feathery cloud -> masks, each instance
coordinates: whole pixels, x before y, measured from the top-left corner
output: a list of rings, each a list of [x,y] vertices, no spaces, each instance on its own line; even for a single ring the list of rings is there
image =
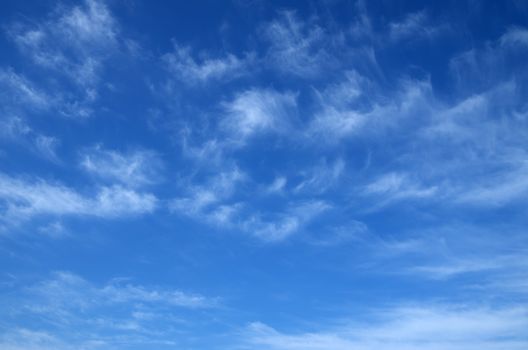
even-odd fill
[[[96,146],[89,149],[82,153],[81,167],[86,171],[103,179],[115,181],[130,187],[140,187],[146,185],[150,185],[159,182],[161,176],[160,173],[163,166],[162,162],[158,154],[152,151],[146,150],[138,150],[125,153],[121,153],[117,151],[105,149],[100,146]]]
[[[108,218],[149,213],[157,207],[157,200],[155,196],[149,193],[140,193],[120,186],[104,187],[99,188],[95,196],[87,196],[80,193],[71,188],[39,179],[29,179],[12,177],[4,174],[0,174],[0,199],[5,219],[14,220],[26,220],[37,215],[51,215],[55,216],[70,215],[84,215]]]
[[[236,95],[232,101],[223,104],[226,113],[221,123],[221,128],[227,132],[234,142],[243,142],[252,136],[260,133],[273,132],[285,132],[295,119],[296,109],[297,104],[296,99],[296,95],[290,92],[281,93],[273,90],[259,89],[251,89]]]
[[[192,56],[192,50],[188,47],[183,47],[175,43],[173,51],[162,56],[162,59],[166,65],[168,70],[173,74],[175,78],[184,83],[193,85],[207,83],[213,81],[229,81],[246,74],[252,63],[254,55],[249,54],[242,58],[239,58],[234,55],[229,53],[222,57],[215,58],[205,57],[201,59],[197,59]]]
[[[242,348],[283,350],[298,349],[333,349],[337,350],[374,349],[425,349],[429,350],[496,349],[506,348],[511,349],[523,349],[528,343],[524,330],[528,325],[527,309],[520,306],[498,309],[449,305],[445,306],[425,305],[412,307],[401,307],[380,311],[379,319],[369,322],[350,322],[346,324],[303,333],[282,333],[260,322],[252,323],[245,331],[246,344]]]

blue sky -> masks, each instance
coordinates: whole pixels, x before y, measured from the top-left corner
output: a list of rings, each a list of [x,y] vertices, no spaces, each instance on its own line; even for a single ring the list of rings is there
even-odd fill
[[[528,348],[528,69],[528,4],[523,1],[297,1],[274,2],[250,0],[161,3],[141,0],[25,1],[7,0],[0,7],[0,348],[8,350],[122,349],[315,350],[512,350]]]

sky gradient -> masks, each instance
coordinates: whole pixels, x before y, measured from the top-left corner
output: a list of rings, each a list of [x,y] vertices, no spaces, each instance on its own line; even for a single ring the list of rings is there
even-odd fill
[[[524,1],[262,1],[258,0],[157,2],[140,0],[26,1],[4,0],[0,5],[0,344],[2,350],[147,350],[528,350],[528,3]]]

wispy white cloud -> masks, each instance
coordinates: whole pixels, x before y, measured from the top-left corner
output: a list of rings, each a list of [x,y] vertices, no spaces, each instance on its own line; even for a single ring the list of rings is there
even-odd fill
[[[455,82],[454,87],[459,96],[466,96],[484,91],[493,89],[496,86],[511,80],[522,82],[527,68],[516,57],[522,57],[525,53],[528,46],[528,29],[524,27],[511,27],[497,40],[488,42],[484,47],[474,47],[468,50],[455,55],[451,58],[449,63],[451,75]]]
[[[424,29],[426,20],[426,16],[424,12],[417,12],[408,14],[401,22],[391,22],[389,25],[389,32],[393,40],[397,40],[408,37],[415,37],[419,35]]]
[[[3,118],[3,120],[0,120],[1,126],[0,130],[2,137],[11,138],[16,138],[21,137],[30,133],[33,131],[26,122],[26,121],[19,117],[12,117],[10,118]]]
[[[321,214],[332,207],[327,202],[319,200],[311,200],[299,203],[291,203],[285,211],[281,213],[275,213],[264,215],[258,213],[252,215],[241,223],[243,230],[265,241],[272,242],[277,242],[283,240],[296,233],[311,221],[316,218]]]
[[[86,0],[82,6],[76,6],[62,14],[59,21],[59,25],[62,29],[61,32],[72,40],[81,40],[75,44],[81,45],[84,43],[91,43],[97,45],[106,46],[113,45],[116,39],[118,29],[115,20],[106,5],[96,0]]]
[[[422,349],[430,350],[515,349],[522,349],[528,345],[528,340],[524,331],[528,324],[528,314],[526,308],[519,306],[497,309],[478,306],[473,307],[456,305],[417,305],[381,310],[375,319],[359,321],[341,321],[339,325],[322,327],[311,331],[296,333],[284,333],[258,322],[251,324],[243,333],[246,341],[242,348],[249,349],[275,349],[279,350],[296,349],[332,349],[336,350],[403,349],[407,350]]]
[[[235,143],[242,142],[254,135],[261,133],[272,132],[285,132],[295,119],[297,103],[295,94],[291,92],[287,92],[281,93],[274,90],[262,89],[251,89],[236,95],[233,100],[223,104],[225,111],[225,115],[221,122],[221,128],[226,131]]]
[[[429,198],[436,195],[438,188],[435,186],[425,186],[417,182],[410,179],[406,174],[398,173],[391,173],[383,175],[365,186],[363,193],[367,195],[373,195],[382,196],[384,204],[392,201],[413,198]]]
[[[91,105],[97,97],[105,60],[113,54],[117,52],[120,47],[119,32],[118,24],[105,3],[97,0],[86,0],[75,6],[57,6],[46,19],[14,23],[8,27],[8,35],[17,46],[22,55],[28,58],[41,69],[40,74],[52,74],[56,83],[48,86],[48,93],[55,97],[51,99],[37,96],[35,89],[30,89],[30,85],[20,79],[16,81],[19,90],[32,98],[34,104],[38,102],[41,106],[53,104],[59,114],[70,117],[83,118],[91,114]]]
[[[272,194],[279,194],[283,193],[287,185],[287,178],[283,176],[279,176],[274,179],[265,189],[265,193]]]
[[[274,242],[283,240],[297,232],[312,220],[325,211],[331,208],[330,204],[320,200],[292,201],[286,204],[284,209],[270,210],[260,210],[251,199],[255,193],[251,191],[249,195],[240,189],[244,184],[251,190],[251,178],[236,168],[211,177],[200,185],[191,185],[188,190],[191,195],[173,199],[169,206],[172,211],[191,217],[196,220],[216,226],[223,229],[227,228],[249,234],[265,241]],[[280,180],[272,191],[279,191],[283,186]]]
[[[53,99],[49,96],[32,82],[25,77],[17,73],[11,69],[0,69],[0,85],[4,91],[4,93],[0,99],[4,104],[3,108],[10,106],[11,108],[15,107],[27,109],[28,108],[35,110],[45,110],[53,103]]]
[[[27,148],[42,157],[51,161],[58,162],[59,158],[57,154],[57,148],[60,144],[60,140],[55,137],[37,133],[37,132],[32,129],[23,118],[17,117],[7,117],[0,121],[0,139],[6,139]]]
[[[496,174],[491,174],[483,179],[464,188],[457,189],[456,199],[459,203],[466,204],[471,204],[476,206],[489,207],[501,206],[518,199],[525,199],[528,192],[528,167],[526,162],[511,171],[506,171]]]
[[[62,238],[69,236],[69,233],[62,223],[61,221],[54,221],[52,222],[40,227],[38,230],[41,233],[49,237],[57,239]]]
[[[66,310],[73,313],[77,307],[81,309],[90,308],[97,308],[105,304],[133,303],[137,302],[159,304],[174,307],[195,308],[212,307],[216,302],[200,295],[190,294],[178,290],[151,288],[118,280],[112,281],[102,286],[96,286],[77,275],[67,272],[56,272],[52,279],[46,280],[28,288],[26,292],[42,302],[29,309],[38,312],[60,312]]]
[[[372,273],[405,276],[410,276],[414,279],[431,280],[444,283],[452,282],[458,288],[488,295],[501,295],[513,293],[525,293],[522,288],[526,274],[528,263],[526,256],[526,235],[514,225],[472,225],[463,222],[438,225],[428,227],[422,226],[414,230],[390,236],[379,235],[372,231],[361,234],[355,242],[371,253],[365,261],[370,261],[364,267]],[[384,267],[382,271],[378,269],[381,263]]]
[[[251,234],[262,239],[262,240],[271,242],[282,240],[298,231],[301,225],[301,221],[299,217],[292,215],[282,214],[277,218],[263,219],[261,215],[255,215],[246,220],[243,224],[245,230]]]
[[[201,219],[204,218],[208,221],[218,224],[229,224],[228,218],[235,214],[237,206],[229,202],[231,198],[235,193],[238,186],[248,180],[247,175],[237,168],[234,168],[220,173],[212,177],[202,185],[196,186],[190,186],[188,196],[173,199],[170,205],[171,210],[193,217]]]
[[[37,135],[35,140],[35,144],[37,151],[45,157],[51,160],[58,160],[58,155],[57,157],[56,149],[60,143],[58,139],[54,137],[42,135]]]
[[[528,29],[521,27],[511,27],[506,33],[501,36],[500,40],[500,44],[504,46],[516,47],[520,47],[524,46],[528,47]]]
[[[114,217],[139,214],[151,213],[156,209],[158,200],[153,194],[137,192],[133,190],[124,188],[120,186],[114,186],[110,187],[104,187],[99,191],[95,200],[91,199],[95,204],[95,215],[106,217]],[[87,210],[84,212],[88,213],[91,211]]]
[[[252,61],[254,60],[254,55],[249,54],[241,58],[229,53],[224,56],[215,58],[205,56],[201,58],[194,58],[190,47],[183,47],[175,43],[173,52],[163,55],[162,59],[166,65],[168,70],[173,74],[175,78],[185,84],[201,84],[213,81],[228,81],[247,74],[247,70],[251,68]]]
[[[37,64],[68,74],[70,78],[84,87],[89,87],[98,79],[97,72],[100,68],[100,61],[106,51],[113,48],[117,43],[117,24],[105,4],[95,0],[86,0],[83,4],[69,8],[65,7],[59,7],[48,20],[38,23],[27,24],[17,23],[10,28],[9,33],[22,52],[27,55]]]
[[[445,137],[455,141],[465,141],[475,136],[473,128],[476,125],[470,125],[478,120],[482,121],[488,112],[489,105],[488,100],[484,95],[476,95],[468,98],[453,106],[441,111],[438,111],[437,115],[433,115],[432,121],[431,125],[427,127],[423,130],[424,136],[433,138],[436,137]]]
[[[0,335],[0,345],[3,349],[10,350],[50,350],[55,349],[64,350],[77,348],[84,349],[97,348],[97,346],[90,346],[90,344],[77,344],[72,346],[48,332],[31,330],[29,329],[20,327],[11,330]],[[95,343],[91,345],[103,345]]]
[[[251,144],[252,140],[258,137],[278,137],[295,134],[295,127],[298,123],[297,108],[297,94],[290,91],[281,92],[273,89],[259,88],[252,88],[235,94],[231,99],[221,102],[217,112],[212,116],[213,122],[208,121],[201,129],[185,124],[180,131],[180,136],[183,154],[203,167],[204,165],[217,167],[219,171],[223,171],[227,164],[234,164],[233,153],[244,149]]]
[[[516,82],[508,81],[479,94],[472,95],[451,106],[436,109],[426,124],[417,133],[426,148],[431,143],[443,145],[443,150],[456,149],[456,157],[448,161],[443,160],[444,166],[424,175],[430,177],[431,173],[437,176],[435,180],[445,198],[449,198],[452,203],[490,207],[504,205],[523,197],[528,189],[525,179],[527,156],[523,146],[526,138],[526,120],[516,117],[515,108],[519,102]],[[429,154],[429,159],[423,159],[424,165],[442,161]],[[453,171],[470,176],[470,181],[465,177],[451,177]],[[499,104],[503,106],[502,110],[496,110]],[[438,157],[445,159],[440,151]]]
[[[346,165],[343,159],[339,158],[333,164],[329,164],[325,159],[319,164],[310,169],[305,170],[301,172],[302,181],[294,187],[293,191],[297,193],[324,193],[329,189],[337,185],[345,170]]]
[[[92,283],[70,272],[55,272],[50,278],[21,289],[14,298],[10,296],[11,306],[6,305],[14,325],[20,324],[19,328],[14,327],[9,331],[0,331],[0,346],[4,349],[103,349],[127,347],[148,344],[152,345],[176,345],[171,339],[175,333],[175,324],[181,328],[182,322],[174,315],[183,311],[190,312],[215,308],[219,300],[198,294],[184,292],[177,289],[146,286],[131,283],[121,279],[112,280],[102,285]],[[35,321],[32,325],[23,327],[23,323],[17,323],[20,317],[32,317]],[[164,330],[159,330],[159,321],[164,324]]]
[[[505,266],[503,261],[500,261],[499,257],[494,257],[494,260],[470,260],[456,259],[438,264],[415,266],[411,268],[408,272],[412,274],[420,274],[427,278],[443,280],[444,279],[448,279],[452,277],[473,273],[486,272],[503,269]],[[510,263],[507,267],[511,267]]]
[[[334,144],[349,137],[374,136],[396,128],[407,120],[422,114],[428,115],[433,107],[432,88],[429,81],[407,80],[400,81],[397,89],[387,94],[383,88],[373,81],[355,71],[349,71],[341,82],[332,84],[320,91],[315,91],[320,103],[308,127],[308,134],[319,141],[323,140],[328,144]]]
[[[332,38],[327,35],[322,27],[314,23],[305,22],[299,18],[294,11],[281,11],[276,19],[268,23],[262,27],[262,37],[269,42],[269,49],[267,53],[267,58],[271,68],[284,73],[296,75],[304,77],[311,76],[316,76],[322,73],[325,68],[333,62],[333,57],[326,51],[325,47],[331,44]]]
[[[334,142],[345,136],[353,134],[362,128],[366,120],[368,120],[369,117],[357,111],[351,110],[338,111],[332,106],[325,109],[321,114],[317,115],[312,124],[311,128],[314,134],[324,135],[329,142]],[[327,137],[329,136],[334,136],[337,138]]]
[[[155,196],[149,193],[140,193],[120,186],[104,187],[98,188],[96,196],[87,196],[71,188],[39,179],[16,178],[0,173],[0,198],[1,206],[5,219],[14,220],[26,220],[36,215],[53,215],[57,216],[68,215],[81,215],[96,216],[108,218],[148,213],[153,211],[157,205],[157,200]]]
[[[443,33],[447,32],[449,28],[446,23],[442,24],[436,24],[431,23],[431,19],[425,11],[420,11],[407,14],[401,21],[398,21],[389,23],[389,36],[391,40],[398,42],[405,40],[430,39],[430,40]]]
[[[82,158],[80,163],[83,169],[90,173],[107,180],[116,181],[130,187],[138,187],[158,183],[161,177],[162,162],[158,154],[152,151],[146,150],[139,150],[122,153],[114,150],[105,149],[99,145],[82,152]]]
[[[386,173],[369,170],[369,179],[359,193],[380,198],[378,209],[401,200],[427,200],[443,206],[468,205],[486,207],[506,205],[524,198],[525,190],[526,154],[524,150],[526,135],[526,120],[516,110],[522,104],[518,84],[514,79],[502,82],[484,91],[450,103],[438,99],[434,96],[430,81],[403,80],[399,85],[399,89],[387,95],[381,92],[380,86],[352,71],[341,84],[335,84],[316,92],[321,102],[321,109],[315,114],[308,127],[309,135],[321,136],[317,140],[329,142],[333,145],[351,138],[361,139],[374,148],[384,141],[399,148],[398,155],[390,154],[393,164],[406,169],[406,174],[396,171]],[[381,154],[391,153],[389,149]]]
[[[515,113],[522,98],[518,93],[519,85],[513,78],[499,83],[488,89],[479,93],[469,95],[450,105],[442,105],[436,107],[427,122],[419,132],[420,136],[460,146],[468,143],[477,151],[486,157],[493,156],[500,149],[512,148],[512,157],[518,153],[513,148],[519,146],[524,138],[523,127],[526,122]],[[501,111],[497,109],[499,103],[504,107]]]
[[[374,31],[370,17],[367,11],[366,5],[364,1],[357,1],[355,4],[356,16],[353,21],[351,21],[348,31],[348,33],[355,41],[362,40],[366,40],[371,41],[374,35]]]

